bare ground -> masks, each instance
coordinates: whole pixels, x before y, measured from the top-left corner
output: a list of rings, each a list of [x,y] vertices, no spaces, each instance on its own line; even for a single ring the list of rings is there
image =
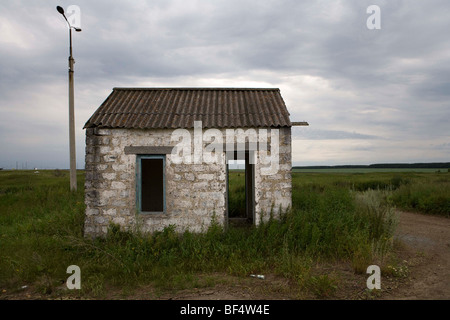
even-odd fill
[[[399,212],[399,224],[397,232],[397,237],[403,245],[399,255],[405,259],[409,265],[410,269],[410,274],[406,282],[395,290],[383,296],[384,299],[398,299],[445,300],[450,299],[450,219],[442,217],[405,212]]]

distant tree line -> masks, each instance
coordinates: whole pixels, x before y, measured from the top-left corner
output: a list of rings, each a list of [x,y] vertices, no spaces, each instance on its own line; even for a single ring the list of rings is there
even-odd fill
[[[450,168],[450,162],[437,162],[435,163],[384,163],[365,165],[346,165],[324,166],[294,166],[293,169],[333,169],[346,168],[350,169],[355,168],[402,168],[402,169],[406,168],[417,169],[424,168],[443,169]]]

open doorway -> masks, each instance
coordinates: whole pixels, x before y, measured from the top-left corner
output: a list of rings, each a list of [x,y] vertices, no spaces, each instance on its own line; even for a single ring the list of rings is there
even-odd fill
[[[250,160],[253,155],[253,152],[246,151],[245,153],[239,154],[235,151],[233,157],[228,158],[227,165],[227,208],[228,226],[243,226],[252,225],[254,220],[254,162]]]

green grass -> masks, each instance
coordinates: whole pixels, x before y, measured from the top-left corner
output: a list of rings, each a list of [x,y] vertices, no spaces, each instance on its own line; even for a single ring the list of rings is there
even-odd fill
[[[83,173],[78,174],[78,193],[70,193],[68,183],[68,172],[54,171],[47,170],[36,174],[31,171],[8,171],[0,172],[0,284],[12,286],[25,282],[32,282],[38,280],[44,291],[48,290],[48,282],[53,282],[56,274],[62,279],[66,268],[76,258],[66,253],[72,250],[59,240],[67,236],[81,237],[83,218],[82,213],[84,209],[83,192]]]
[[[416,211],[427,214],[432,214],[450,217],[450,182],[448,177],[441,179],[431,179],[425,180],[420,183],[402,185],[392,194],[392,201],[398,206],[406,210]]]
[[[317,261],[349,261],[356,272],[365,272],[365,268],[374,262],[382,264],[392,252],[392,237],[395,226],[392,205],[448,215],[450,174],[440,173],[395,173],[339,174],[293,173],[293,208],[278,219],[273,219],[257,227],[223,229],[214,222],[205,234],[190,233],[177,234],[172,226],[151,235],[125,232],[112,225],[106,239],[89,240],[82,237],[84,214],[83,171],[78,174],[78,192],[70,193],[68,173],[49,170],[35,174],[31,171],[0,171],[0,287],[10,290],[31,283],[42,293],[55,293],[68,277],[65,270],[70,264],[78,265],[82,271],[82,289],[71,294],[85,296],[102,297],[111,286],[122,288],[127,292],[140,285],[149,285],[161,291],[214,285],[214,279],[201,280],[200,275],[222,273],[245,278],[250,274],[277,274],[298,283],[298,290],[308,290],[320,297],[327,297],[335,292],[337,284],[333,276],[312,274],[311,270]],[[242,180],[235,180],[231,172],[230,190],[241,188]]]
[[[229,198],[228,203],[229,213],[229,217],[246,217],[245,187],[245,170],[229,170]]]
[[[390,202],[398,208],[405,210],[415,211],[427,214],[434,214],[449,217],[450,211],[450,173],[446,172],[379,172],[357,173],[325,173],[293,173],[293,190],[306,187],[319,191],[331,185],[355,191],[378,190],[390,190]],[[300,180],[295,177],[305,177]]]

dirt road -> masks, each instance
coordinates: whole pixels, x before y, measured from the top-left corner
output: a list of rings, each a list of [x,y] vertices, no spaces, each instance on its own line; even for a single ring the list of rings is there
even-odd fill
[[[385,299],[407,299],[446,300],[450,299],[450,219],[442,217],[405,212],[399,212],[399,224],[396,236],[403,245],[400,255],[408,262],[410,273],[407,283],[403,284],[397,289],[388,294],[382,296]]]

